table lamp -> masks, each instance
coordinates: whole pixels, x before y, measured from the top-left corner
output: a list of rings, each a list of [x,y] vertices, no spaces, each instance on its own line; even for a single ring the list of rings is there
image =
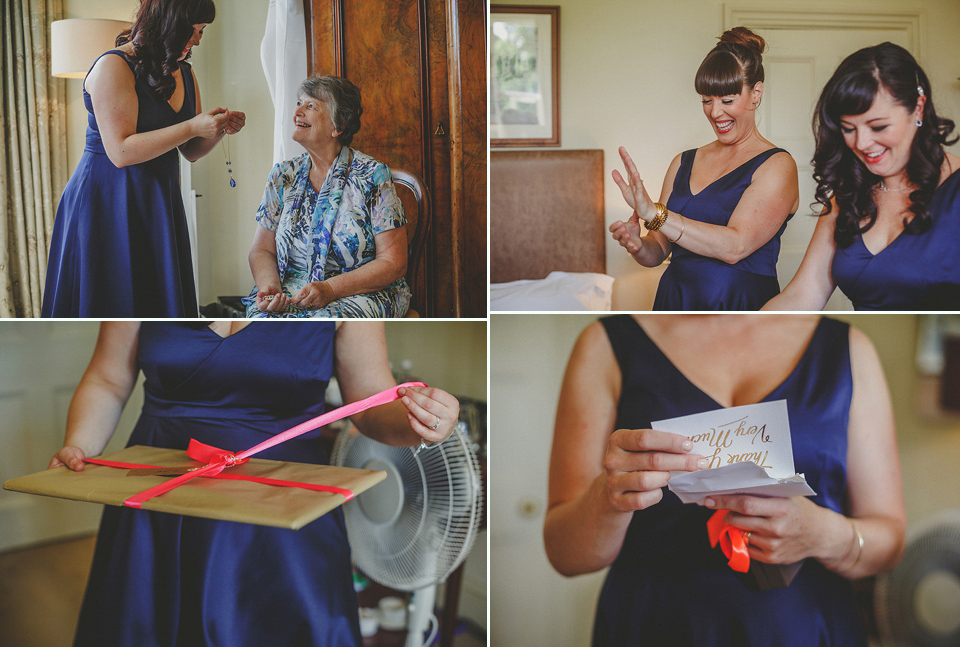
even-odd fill
[[[65,19],[51,22],[51,74],[56,77],[69,78],[84,78],[98,56],[115,47],[116,37],[123,31],[129,28],[131,23],[124,21],[100,19]]]

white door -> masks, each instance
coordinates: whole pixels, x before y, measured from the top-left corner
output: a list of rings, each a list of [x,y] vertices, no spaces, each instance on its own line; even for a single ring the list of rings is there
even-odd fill
[[[490,645],[524,645],[579,646],[588,644],[602,573],[569,579],[561,576],[549,565],[543,548],[542,527],[546,506],[547,472],[557,401],[566,362],[576,337],[595,317],[584,315],[492,315],[490,322],[490,420],[491,440],[489,489],[490,493]]]
[[[916,36],[913,32],[913,20],[887,27],[818,27],[792,23],[804,21],[792,13],[779,29],[775,26],[777,18],[768,16],[771,25],[757,29],[767,41],[768,51],[763,58],[767,82],[764,98],[759,109],[758,125],[762,133],[776,145],[789,151],[797,163],[800,183],[800,205],[797,213],[791,220],[783,236],[778,272],[781,288],[785,287],[799,266],[813,232],[819,210],[813,211],[815,185],[812,164],[814,145],[811,123],[818,95],[844,57],[859,49],[886,41],[894,42],[912,51],[916,46]],[[852,310],[852,304],[837,289],[827,305],[827,310]]]
[[[94,322],[9,322],[0,322],[0,482],[45,469],[52,455],[62,446],[67,410],[75,388],[92,354],[99,326]],[[0,490],[0,550],[96,530],[102,505],[76,502]],[[121,420],[120,429],[111,442],[110,448],[117,448],[125,443],[143,398],[137,388]]]

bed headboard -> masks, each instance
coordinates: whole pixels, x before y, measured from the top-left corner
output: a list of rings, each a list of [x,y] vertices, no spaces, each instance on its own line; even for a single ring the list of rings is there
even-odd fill
[[[490,233],[491,283],[501,283],[521,279],[542,279],[552,271],[605,273],[605,236],[603,150],[577,150],[513,151],[490,152]]]

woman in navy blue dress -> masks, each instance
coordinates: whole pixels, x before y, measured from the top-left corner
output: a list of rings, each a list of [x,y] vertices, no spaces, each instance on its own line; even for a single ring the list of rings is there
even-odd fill
[[[623,146],[620,150],[629,182],[616,170],[612,175],[634,215],[625,223],[618,220],[609,226],[614,238],[644,267],[660,266],[672,253],[672,258],[659,283],[653,310],[757,310],[779,292],[776,268],[782,234],[788,220],[798,207],[798,175],[793,157],[761,136],[757,129],[755,111],[762,99],[764,75],[761,56],[766,42],[747,28],[737,27],[722,34],[719,44],[707,55],[696,74],[695,87],[701,98],[704,113],[718,137],[713,143],[675,156],[665,177],[659,203],[651,201],[633,161]],[[641,220],[648,232],[642,236]]]
[[[75,645],[86,647],[262,646],[268,645],[356,647],[362,644],[343,514],[339,508],[297,531],[107,506],[104,511],[89,582],[80,615]],[[82,470],[82,458],[102,453],[140,370],[144,372],[144,409],[128,443],[185,449],[191,438],[232,451],[239,451],[324,412],[326,383],[336,376],[345,403],[354,402],[395,385],[388,365],[383,323],[217,322],[211,323],[103,323],[94,355],[71,403],[64,446],[50,464]],[[390,445],[406,445],[444,440],[456,424],[460,403],[441,389],[410,387],[400,400],[364,411],[350,418],[362,432]],[[260,453],[263,458],[323,464],[327,462],[316,430]]]
[[[60,199],[48,262],[42,310],[42,317],[196,317],[198,313],[189,238],[180,190],[178,149],[191,163],[210,152],[225,135],[237,133],[244,125],[244,113],[217,108],[203,113],[198,84],[186,59],[200,42],[205,26],[215,19],[213,0],[143,0],[131,29],[117,36],[117,47],[97,59],[84,81],[84,104],[89,114],[84,152]]]
[[[858,310],[960,310],[960,158],[946,151],[955,122],[937,115],[928,78],[909,51],[889,42],[857,51],[842,62],[822,92],[817,105],[814,129],[817,144],[814,160],[814,178],[817,182],[816,201],[824,207],[800,268],[781,295],[769,303],[768,309],[815,310],[823,309],[838,286]]]
[[[867,645],[850,580],[892,569],[903,549],[905,522],[892,411],[880,363],[868,339],[844,323],[811,316],[666,315],[637,318],[623,314],[593,323],[582,333],[573,350],[560,395],[550,468],[549,502],[544,529],[547,556],[558,571],[567,576],[610,568],[596,609],[593,646],[747,647],[776,645],[780,647],[854,647]],[[665,487],[671,471],[692,471],[706,467],[706,458],[690,454],[691,443],[684,437],[650,429],[652,421],[727,407],[783,399],[787,401],[795,465],[817,493],[816,497],[768,498],[740,495],[717,496],[704,507],[683,503]],[[804,563],[788,587],[760,591],[753,575],[734,572],[719,549],[710,548],[706,527],[714,508],[732,510],[727,520],[748,533],[750,559],[771,564]]]

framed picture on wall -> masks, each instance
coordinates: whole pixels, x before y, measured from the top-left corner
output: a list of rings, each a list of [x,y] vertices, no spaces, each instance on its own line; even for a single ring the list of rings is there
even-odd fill
[[[559,6],[490,5],[490,147],[560,146],[559,74]]]

